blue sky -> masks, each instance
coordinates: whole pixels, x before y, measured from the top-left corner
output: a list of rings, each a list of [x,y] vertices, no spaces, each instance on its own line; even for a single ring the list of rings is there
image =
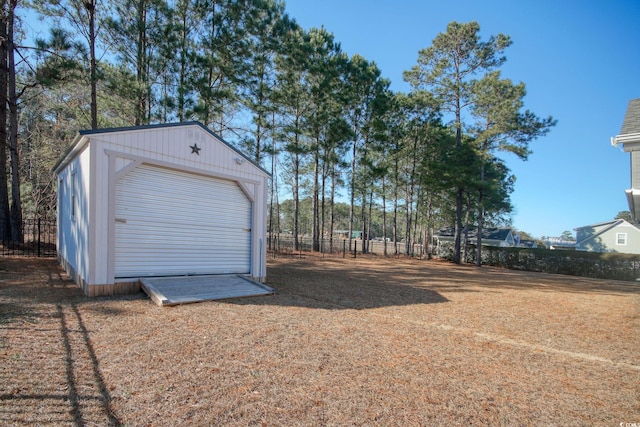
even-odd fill
[[[419,50],[429,46],[436,35],[445,31],[448,23],[476,21],[480,24],[482,40],[499,33],[510,35],[514,44],[506,50],[507,62],[501,69],[504,77],[527,84],[525,107],[541,117],[553,116],[559,122],[546,137],[531,142],[533,153],[526,162],[507,155],[507,164],[517,179],[512,201],[515,207],[512,224],[520,230],[531,233],[534,237],[559,236],[563,231],[612,219],[622,210],[628,210],[624,190],[630,187],[630,155],[610,146],[610,137],[619,134],[628,101],[640,97],[640,0],[450,0],[446,2],[421,0],[286,0],[286,11],[304,28],[325,26],[349,55],[357,53],[376,63],[395,91],[409,91],[409,86],[402,80],[402,73],[416,64]]]

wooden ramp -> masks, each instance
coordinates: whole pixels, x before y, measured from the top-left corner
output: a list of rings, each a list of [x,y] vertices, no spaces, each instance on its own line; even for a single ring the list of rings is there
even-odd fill
[[[251,280],[241,275],[213,275],[207,276],[160,277],[154,278],[140,278],[141,287],[155,303],[161,306],[167,306],[213,300],[274,294],[275,289]]]

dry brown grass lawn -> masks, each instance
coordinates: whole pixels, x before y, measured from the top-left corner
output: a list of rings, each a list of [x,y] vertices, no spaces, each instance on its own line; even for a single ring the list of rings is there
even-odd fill
[[[235,425],[240,426],[347,425],[422,426],[433,425],[604,425],[640,422],[640,288],[637,284],[491,269],[403,259],[360,258],[356,260],[306,258],[269,260],[269,284],[278,289],[278,295],[160,308],[142,295],[87,300],[52,260],[0,259],[0,425]]]

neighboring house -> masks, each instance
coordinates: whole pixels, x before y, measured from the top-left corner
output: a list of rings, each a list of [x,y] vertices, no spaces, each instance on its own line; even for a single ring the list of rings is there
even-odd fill
[[[482,236],[482,245],[486,246],[505,247],[512,247],[516,245],[516,240],[510,228],[487,228],[483,230]],[[449,242],[453,243],[455,235],[454,229],[451,227],[439,229],[439,231],[433,236],[438,243],[443,242]],[[474,244],[477,240],[477,229],[473,229],[468,232],[469,243]]]
[[[268,173],[197,121],[182,123],[81,131],[54,169],[58,179],[58,229],[57,244],[60,263],[88,296],[107,295],[139,291],[139,278],[153,277],[237,274],[262,282],[266,279],[266,218]]]
[[[612,252],[636,254],[640,254],[640,229],[635,225],[623,219],[609,221],[577,228],[576,231],[577,241],[574,248],[578,251],[601,252]]]
[[[574,241],[563,239],[559,237],[548,237],[545,242],[547,249],[554,250],[576,250],[576,242]]]
[[[538,248],[537,241],[533,240],[528,240],[524,239],[526,240],[520,240],[519,244],[515,245],[519,247],[530,248]]]
[[[620,134],[610,139],[613,146],[617,146],[621,145],[624,151],[630,153],[631,163],[631,188],[624,191],[627,197],[629,208],[633,222],[640,222],[640,98],[629,101]]]

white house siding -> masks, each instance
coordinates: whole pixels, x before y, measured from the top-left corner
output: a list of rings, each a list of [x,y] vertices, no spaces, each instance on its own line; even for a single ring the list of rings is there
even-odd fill
[[[117,179],[139,165],[146,164],[231,180],[238,183],[252,203],[252,227],[251,277],[262,282],[266,276],[266,252],[264,238],[266,234],[266,197],[268,174],[245,159],[236,151],[217,140],[198,124],[182,124],[177,126],[173,125],[111,131],[84,132],[81,138],[88,138],[90,150],[83,152],[80,159],[71,157],[71,163],[62,162],[57,170],[60,180],[69,173],[70,166],[78,161],[88,163],[82,169],[85,204],[85,209],[91,206],[90,212],[83,213],[84,228],[82,241],[75,247],[63,237],[62,245],[73,247],[73,254],[66,252],[60,255],[91,285],[113,285],[115,281],[114,255],[115,241],[115,192]],[[193,153],[191,148],[196,143],[200,154]],[[71,258],[83,258],[82,262],[72,263]],[[94,198],[90,204],[87,196],[90,192]],[[63,235],[68,237],[68,230],[63,229]]]

